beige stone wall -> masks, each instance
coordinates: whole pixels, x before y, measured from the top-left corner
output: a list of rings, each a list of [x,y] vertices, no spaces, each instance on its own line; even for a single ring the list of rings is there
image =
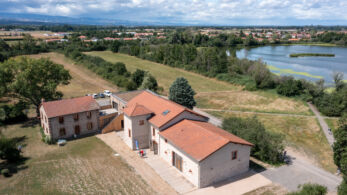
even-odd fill
[[[159,144],[159,154],[165,161],[171,165],[172,165],[172,153],[173,151],[182,157],[182,172],[177,169],[184,177],[196,186],[198,186],[199,180],[199,166],[198,162],[194,161],[185,154],[175,147],[168,142],[165,142],[165,139],[162,137],[160,137]]]
[[[123,113],[123,109],[126,107],[126,103],[123,102],[116,98],[111,95],[110,98],[112,109],[113,107],[113,102],[117,103],[118,106],[114,109],[118,109],[117,110],[119,114]]]
[[[130,117],[124,114],[124,136],[127,137],[128,144],[133,150],[136,149],[135,140],[137,140],[139,145],[139,149],[149,148],[149,135],[150,125],[147,119],[150,115],[150,114],[146,115]],[[129,137],[129,133],[128,132],[130,128],[131,133],[131,137]],[[140,125],[140,121],[142,121],[143,119],[143,125]]]
[[[40,110],[40,117],[41,127],[43,128],[44,132],[45,135],[49,135],[51,134],[50,130],[49,121],[46,114],[45,109],[44,111],[43,106],[41,106],[39,110]]]
[[[80,135],[83,135],[97,132],[99,130],[99,126],[98,121],[99,111],[97,110],[93,110],[95,111],[91,111],[91,118],[87,118],[87,112],[78,113],[80,118],[76,121],[74,120],[73,115],[65,115],[64,118],[64,123],[59,123],[59,117],[56,117],[48,119],[49,121],[50,130],[50,134],[53,139],[65,138],[69,138],[74,136],[75,132],[75,126],[78,125],[80,126]],[[65,128],[65,132],[66,132],[65,136],[60,136],[59,134],[60,128]],[[88,130],[87,126],[88,122],[92,122],[92,129]]]
[[[250,151],[251,147],[249,146],[238,144],[229,143],[225,146],[214,153],[207,158],[200,162],[200,181],[198,187],[205,187],[212,184],[240,174],[249,171],[249,161]],[[237,154],[237,159],[233,160],[231,159],[231,155],[232,151],[237,151],[238,155]]]

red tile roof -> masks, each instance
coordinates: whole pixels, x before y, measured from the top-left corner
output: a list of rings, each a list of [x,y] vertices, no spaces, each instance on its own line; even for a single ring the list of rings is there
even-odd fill
[[[48,118],[49,118],[76,113],[90,111],[100,109],[98,103],[94,100],[92,96],[86,96],[82,97],[75,98],[44,102],[41,105],[44,109]]]
[[[163,131],[159,132],[159,134],[169,141],[176,147],[180,149],[190,156],[198,161],[202,161],[203,160],[213,153],[227,144],[232,143],[252,146],[254,145],[230,133],[211,124],[206,122],[194,121],[185,119]]]
[[[207,118],[207,117],[201,115],[191,110],[172,101],[163,98],[148,91],[143,91],[143,92],[133,98],[127,103],[127,107],[131,108],[132,107],[136,104],[140,104],[154,112],[154,116],[148,121],[151,123],[160,128],[161,127],[184,111],[187,111],[200,116]],[[164,112],[167,111],[166,115]]]
[[[129,107],[127,107],[124,109],[124,113],[129,116],[138,116],[143,115],[152,114],[153,112],[144,106],[136,103],[136,104],[133,105]]]

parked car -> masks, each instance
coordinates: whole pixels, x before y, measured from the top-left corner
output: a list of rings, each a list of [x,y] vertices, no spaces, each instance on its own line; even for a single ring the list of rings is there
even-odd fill
[[[112,93],[108,90],[104,90],[104,93],[103,94],[108,97],[110,97]]]
[[[99,98],[98,94],[95,93],[91,96],[95,99]]]
[[[97,95],[101,98],[105,98],[105,97],[104,93],[100,93]]]

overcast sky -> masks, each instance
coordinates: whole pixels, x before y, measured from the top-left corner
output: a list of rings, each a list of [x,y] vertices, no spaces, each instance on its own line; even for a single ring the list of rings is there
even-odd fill
[[[0,12],[40,14],[58,16],[103,18],[144,22],[170,22],[186,24],[245,25],[308,25],[312,24],[335,25],[347,25],[347,0],[0,0]]]

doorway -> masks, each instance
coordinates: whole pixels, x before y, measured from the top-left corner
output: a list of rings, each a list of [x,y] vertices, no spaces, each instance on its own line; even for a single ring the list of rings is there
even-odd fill
[[[182,157],[177,154],[178,153],[172,152],[172,165],[176,167],[178,170],[182,171]]]
[[[75,134],[78,135],[80,134],[80,127],[81,126],[77,125],[75,127]]]
[[[156,141],[152,141],[152,143],[154,154],[158,154],[158,145]]]

